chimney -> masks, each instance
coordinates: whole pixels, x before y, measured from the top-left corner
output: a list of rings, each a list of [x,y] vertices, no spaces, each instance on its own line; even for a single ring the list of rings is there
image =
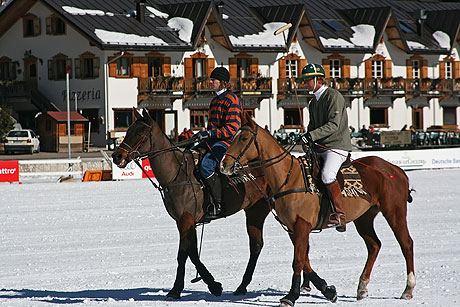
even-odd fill
[[[136,4],[136,18],[140,23],[144,23],[145,17],[145,0],[138,0]]]
[[[422,37],[423,37],[424,33],[424,24],[427,18],[427,13],[425,9],[420,9],[417,13],[417,34]]]
[[[223,1],[220,1],[218,5],[217,4],[218,13],[221,19],[222,17],[223,19],[223,15],[224,5]]]

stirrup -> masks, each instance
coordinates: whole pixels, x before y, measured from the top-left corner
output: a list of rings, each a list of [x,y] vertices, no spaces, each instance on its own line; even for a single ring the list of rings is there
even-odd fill
[[[341,232],[345,232],[346,230],[346,224],[342,217],[344,217],[344,214],[335,212],[331,214],[330,214],[328,222],[328,227],[335,227],[337,231]]]
[[[207,214],[208,216],[213,218],[220,217],[222,210],[221,205],[216,206],[214,203],[210,203],[207,209]]]

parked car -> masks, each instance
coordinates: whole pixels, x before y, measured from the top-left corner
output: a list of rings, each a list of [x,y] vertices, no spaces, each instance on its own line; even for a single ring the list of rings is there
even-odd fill
[[[35,152],[40,152],[40,143],[39,138],[32,130],[28,129],[22,129],[20,130],[11,130],[3,140],[4,146],[5,154],[7,154],[18,151],[26,152],[32,154]]]

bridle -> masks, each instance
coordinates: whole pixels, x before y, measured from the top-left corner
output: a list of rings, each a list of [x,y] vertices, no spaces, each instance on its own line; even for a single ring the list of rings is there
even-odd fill
[[[141,145],[145,142],[145,140],[151,131],[153,126],[152,126],[148,124],[143,121],[138,120],[133,123],[133,125],[139,122],[147,127],[146,131],[143,134],[139,140],[132,146],[126,143],[125,140],[118,146],[118,148],[126,152],[127,155],[130,160],[135,160],[139,158],[141,158],[141,154],[138,150]]]

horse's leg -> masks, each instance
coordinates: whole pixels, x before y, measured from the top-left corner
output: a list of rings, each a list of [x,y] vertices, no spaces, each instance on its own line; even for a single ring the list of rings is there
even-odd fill
[[[305,265],[309,236],[312,226],[302,218],[298,217],[295,223],[294,228],[294,233],[291,235],[291,239],[294,245],[294,258],[292,266],[294,271],[292,277],[291,288],[289,292],[286,296],[281,299],[280,307],[294,306],[296,300],[299,298],[300,294],[301,274]]]
[[[368,251],[368,255],[366,263],[361,275],[360,278],[357,291],[357,301],[367,297],[368,293],[367,286],[370,280],[370,275],[374,264],[381,247],[381,243],[376,234],[374,228],[374,221],[376,214],[377,216],[378,210],[374,207],[372,207],[360,217],[354,221],[354,223],[359,234],[363,239],[366,245]]]
[[[249,237],[250,251],[250,257],[241,283],[233,293],[235,295],[243,295],[247,293],[247,287],[251,281],[253,276],[257,261],[263,246],[263,240],[262,233],[264,222],[267,216],[270,211],[269,206],[265,200],[266,199],[261,199],[251,207],[245,211],[246,217],[246,224],[247,232]]]
[[[313,284],[329,301],[336,302],[337,298],[337,294],[335,286],[333,285],[328,286],[326,281],[317,275],[317,273],[312,269],[309,261],[309,257],[308,253],[309,249],[309,244],[307,250],[304,269],[303,270],[303,278],[304,280],[301,287],[301,290],[310,291],[311,289],[309,285],[310,280]]]
[[[406,287],[401,296],[402,299],[412,299],[413,295],[413,290],[416,284],[414,269],[413,241],[409,233],[407,222],[407,216],[406,201],[404,198],[399,204],[393,201],[393,210],[382,210],[382,212],[393,232],[400,246],[406,262],[406,270],[407,274]]]

